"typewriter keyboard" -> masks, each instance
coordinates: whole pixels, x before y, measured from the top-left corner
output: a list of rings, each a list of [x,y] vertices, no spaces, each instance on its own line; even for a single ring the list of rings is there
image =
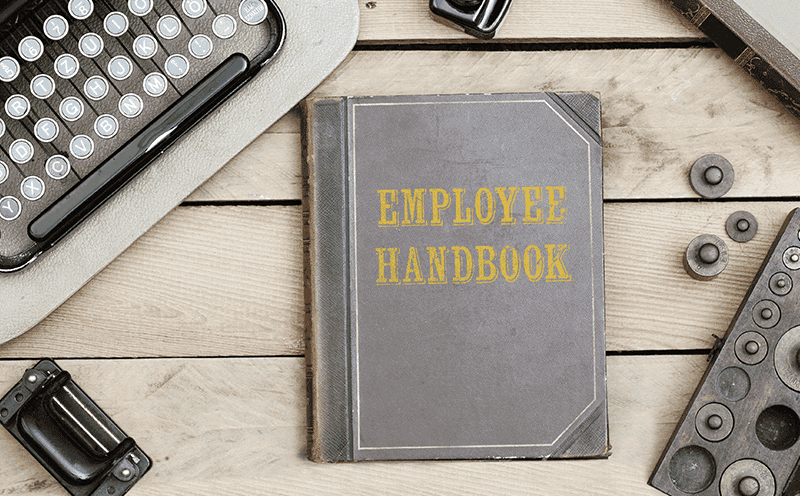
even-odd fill
[[[41,0],[29,3],[0,29],[0,242],[0,272],[19,269],[62,236],[184,132],[245,82],[277,52],[283,39],[283,24],[276,6],[266,0]]]

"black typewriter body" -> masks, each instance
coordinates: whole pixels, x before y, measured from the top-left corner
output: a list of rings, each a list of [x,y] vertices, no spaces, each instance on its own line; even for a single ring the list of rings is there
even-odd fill
[[[270,0],[14,0],[0,8],[0,198],[0,273],[20,270],[61,239],[186,132],[254,76],[277,55],[285,38],[285,23],[278,7]]]

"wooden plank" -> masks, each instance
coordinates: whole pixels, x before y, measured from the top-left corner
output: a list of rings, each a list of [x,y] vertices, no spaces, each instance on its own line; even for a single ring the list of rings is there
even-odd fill
[[[600,94],[603,103],[605,199],[698,198],[689,185],[688,172],[693,162],[707,152],[726,156],[735,167],[736,181],[727,197],[793,197],[800,189],[800,122],[785,111],[783,107],[718,49],[662,49],[654,50],[557,51],[551,52],[355,52],[313,93],[318,96],[438,93],[555,91],[588,91]],[[295,116],[282,123],[279,132],[269,131],[191,197],[195,200],[299,199],[301,195],[299,121]]]
[[[270,355],[302,350],[303,317],[301,216],[300,207],[181,207],[164,219],[63,305],[31,331],[0,347],[0,355],[21,357],[54,356],[185,356]]]
[[[0,347],[0,358],[18,358],[48,355],[60,357],[239,356],[299,355],[303,353],[303,312],[300,207],[185,207],[177,209],[36,328]],[[639,203],[607,204],[605,209],[606,295],[607,350],[662,350],[711,348],[714,334],[722,337],[786,215],[799,203],[749,203],[705,202],[701,203]],[[718,234],[729,246],[730,261],[726,270],[713,281],[703,282],[692,279],[683,271],[682,256],[691,239],[703,233]],[[751,211],[759,222],[759,232],[752,242],[736,244],[724,232],[725,221],[732,212],[745,209]]]
[[[608,359],[608,399],[612,456],[607,460],[559,461],[379,463],[317,465],[305,459],[305,370],[301,358],[245,359],[74,360],[59,362],[103,409],[154,458],[155,466],[135,488],[136,495],[239,495],[243,494],[468,495],[500,494],[623,495],[660,495],[645,483],[707,364],[703,356],[612,357]],[[5,430],[0,429],[0,485],[8,495],[62,494],[61,489]],[[8,391],[32,362],[0,361],[0,391]]]
[[[301,195],[301,164],[300,119],[299,111],[295,108],[277,122],[235,157],[221,170],[189,196],[188,201],[232,201],[283,200],[299,199]]]
[[[495,38],[495,42],[545,41],[665,41],[702,39],[703,35],[671,9],[666,2],[659,0],[638,1],[634,0],[616,0],[599,2],[590,0],[514,0],[504,23]],[[476,39],[431,20],[428,3],[414,0],[382,0],[372,1],[362,0],[360,4],[361,23],[358,42],[367,43],[386,43],[472,41]]]

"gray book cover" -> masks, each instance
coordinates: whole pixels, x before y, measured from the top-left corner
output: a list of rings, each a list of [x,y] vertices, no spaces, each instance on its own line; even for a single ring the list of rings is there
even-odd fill
[[[603,457],[609,454],[605,378],[602,163],[599,99],[590,94],[522,94],[359,97],[307,100],[304,104],[304,198],[309,458],[316,461]]]

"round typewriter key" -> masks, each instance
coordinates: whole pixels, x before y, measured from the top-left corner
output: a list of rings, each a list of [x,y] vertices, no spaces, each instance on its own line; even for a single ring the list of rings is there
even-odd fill
[[[168,82],[165,76],[159,73],[151,73],[146,76],[143,82],[144,91],[151,97],[161,97],[166,91]]]
[[[152,11],[153,7],[153,0],[128,0],[128,8],[133,14],[138,16],[142,16],[146,15]]]
[[[221,39],[229,39],[236,33],[237,25],[235,20],[232,16],[225,14],[216,17],[212,24],[212,30],[217,37]]]
[[[782,451],[791,448],[797,441],[800,436],[800,419],[796,413],[790,408],[784,405],[773,405],[762,411],[757,418],[755,426],[756,436],[761,444],[767,448],[774,451]]]
[[[205,13],[207,9],[207,5],[205,0],[182,0],[182,9],[185,15],[191,18],[197,18],[201,17]]]
[[[792,270],[796,270],[800,269],[800,248],[795,246],[791,246],[784,251],[782,259],[784,264],[788,269]]]
[[[22,181],[21,190],[22,195],[29,201],[34,201],[39,199],[44,195],[45,185],[41,179],[35,176],[29,176]]]
[[[176,79],[182,78],[189,72],[189,62],[182,54],[175,54],[168,58],[165,64],[165,69],[168,75]]]
[[[38,60],[42,55],[44,47],[42,42],[34,36],[28,36],[21,41],[19,45],[19,53],[21,58],[27,61],[32,62]]]
[[[37,139],[42,142],[51,142],[59,135],[59,128],[57,122],[50,118],[42,118],[34,125],[34,133]]]
[[[18,120],[27,116],[30,110],[30,104],[26,97],[22,95],[14,95],[6,101],[5,108],[7,114],[11,117]]]
[[[762,300],[755,304],[752,311],[752,316],[755,323],[760,327],[765,329],[769,329],[775,326],[779,322],[781,314],[780,309],[777,304],[769,300]]]
[[[78,159],[83,160],[89,158],[94,151],[94,143],[92,139],[84,135],[79,135],[72,139],[69,146],[71,154]]]
[[[793,282],[791,277],[787,274],[782,272],[778,272],[771,277],[769,283],[769,288],[775,295],[780,296],[784,296],[790,292],[792,288]]]
[[[800,392],[800,364],[798,361],[798,352],[800,352],[800,326],[796,326],[785,332],[776,345],[774,355],[774,366],[778,376],[786,386],[795,391]]]
[[[106,114],[99,117],[95,122],[94,129],[98,136],[104,139],[109,139],[115,136],[119,129],[119,123],[115,117]]]
[[[9,155],[13,161],[19,164],[24,164],[28,162],[32,159],[34,152],[33,147],[30,142],[24,139],[16,139],[11,145],[9,149]]]
[[[119,37],[127,31],[129,27],[129,22],[127,17],[120,12],[112,12],[105,17],[104,24],[104,28],[108,34],[114,37]]]
[[[20,215],[21,211],[21,205],[20,201],[16,198],[12,196],[6,196],[0,200],[0,218],[7,221],[12,221],[16,219]]]
[[[0,162],[0,184],[2,184],[8,178],[9,174],[8,167],[4,162]]]
[[[94,9],[94,5],[92,0],[70,0],[68,6],[69,13],[76,19],[83,20],[89,17],[93,13]]]
[[[736,461],[727,467],[720,478],[720,490],[719,494],[722,496],[774,496],[776,487],[775,481],[774,477],[768,467],[759,461],[752,459],[742,459]]]
[[[713,457],[705,448],[695,445],[690,445],[679,449],[671,458],[669,464],[669,477],[677,489],[685,493],[696,494],[708,488],[715,478],[716,472],[716,464]]]
[[[160,36],[168,40],[176,38],[181,33],[181,25],[178,19],[172,15],[167,15],[162,17],[161,17],[157,23],[157,31]]]
[[[239,16],[245,24],[254,25],[259,24],[265,20],[267,16],[267,6],[265,0],[243,0],[239,7]]]
[[[709,441],[716,442],[724,440],[732,431],[734,423],[734,419],[733,415],[727,407],[719,403],[709,403],[704,406],[696,413],[695,424],[697,432],[705,439]]]
[[[79,44],[79,51],[85,56],[89,58],[94,58],[102,52],[104,45],[102,38],[98,35],[94,33],[88,33],[81,37]]]
[[[54,61],[54,68],[57,75],[63,79],[70,79],[77,74],[80,66],[76,57],[70,54],[62,54]]]
[[[45,20],[44,27],[45,35],[50,39],[55,41],[63,39],[67,34],[69,30],[69,25],[66,19],[59,15],[52,15]]]
[[[81,118],[84,112],[84,106],[81,100],[74,97],[66,97],[61,103],[59,107],[59,112],[62,118],[68,121],[73,122]]]
[[[189,43],[189,50],[192,56],[198,59],[203,59],[209,56],[213,50],[213,43],[209,37],[201,34],[193,37]]]
[[[84,87],[84,92],[89,99],[97,101],[102,100],[109,93],[109,84],[102,76],[93,76],[86,80]]]
[[[55,84],[52,78],[49,75],[41,74],[36,76],[31,80],[30,87],[31,93],[39,99],[47,99],[55,92]]]
[[[723,397],[731,401],[737,401],[742,399],[749,393],[750,387],[750,380],[748,374],[740,368],[736,367],[729,367],[721,371],[717,379],[717,386],[720,393]]]
[[[12,82],[18,76],[20,72],[20,68],[19,64],[16,59],[7,56],[0,59],[0,81],[5,82]]]
[[[143,107],[142,99],[137,94],[126,94],[121,99],[119,103],[119,109],[123,116],[130,118],[134,118],[141,114]]]
[[[58,180],[65,178],[69,174],[70,166],[68,159],[65,157],[60,155],[56,155],[49,158],[46,163],[45,168],[48,175],[52,178]]]
[[[750,365],[754,365],[763,361],[767,354],[768,350],[768,345],[764,336],[757,332],[753,331],[747,331],[740,335],[735,342],[734,350],[738,359],[745,364]]]
[[[124,56],[116,56],[109,61],[108,68],[108,72],[111,77],[118,81],[124,80],[131,76],[133,70],[133,66],[131,60]]]
[[[157,53],[158,47],[156,40],[153,36],[145,34],[146,35],[141,35],[136,38],[133,46],[134,52],[140,59],[150,59]]]

